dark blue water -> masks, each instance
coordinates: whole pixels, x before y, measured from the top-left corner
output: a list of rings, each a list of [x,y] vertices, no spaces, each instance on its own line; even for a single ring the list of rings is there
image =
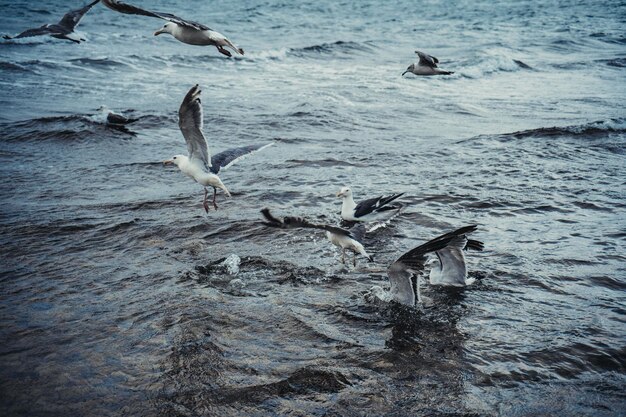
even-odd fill
[[[0,42],[0,341],[0,415],[300,415],[351,416],[374,415],[623,415],[626,409],[626,158],[626,8],[619,2],[399,2],[135,1],[138,5],[198,20],[228,36],[247,53],[228,60],[211,47],[193,47],[153,33],[163,22],[146,17],[121,15],[97,4],[78,27],[88,41],[79,45],[46,37]],[[468,268],[477,283],[462,292],[423,287],[429,303],[409,312],[375,301],[367,295],[372,286],[388,287],[385,268],[406,250],[453,228],[475,223],[486,251],[468,254]],[[268,230],[260,224],[259,210],[267,205],[278,215],[302,215],[318,221],[336,222],[340,206],[333,194],[349,184],[358,199],[390,192],[406,192],[405,209],[390,226],[376,231],[364,242],[377,261],[354,268],[341,267],[337,250],[316,233]],[[202,188],[160,161],[186,150],[177,123],[177,109],[186,91],[197,82],[202,86],[206,135],[213,150],[276,140],[276,145],[241,162],[220,176],[234,197],[217,196],[220,210],[206,215],[201,207]],[[3,33],[12,34],[56,20],[80,1],[16,2],[3,2]],[[414,59],[415,48],[433,54],[453,76],[434,78],[399,76]],[[107,127],[96,114],[101,105],[140,119],[125,132]],[[220,263],[233,254],[242,259],[237,273]]]

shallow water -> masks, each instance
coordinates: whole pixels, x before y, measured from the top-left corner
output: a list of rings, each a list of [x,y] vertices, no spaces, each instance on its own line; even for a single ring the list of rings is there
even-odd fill
[[[224,0],[194,11],[199,2],[136,2],[143,6],[191,17],[223,32],[246,51],[246,56],[224,59],[214,49],[182,45],[165,36],[152,37],[161,21],[117,14],[97,4],[78,27],[90,40],[79,45],[46,38],[0,42],[0,196],[1,286],[0,409],[3,415],[491,415],[621,415],[626,408],[625,212],[625,8],[617,2],[509,2],[412,3],[339,2],[290,3]],[[385,268],[405,251],[452,228],[478,223],[474,237],[485,242],[485,252],[468,254],[469,273],[479,281],[462,292],[422,287],[430,302],[416,311],[378,303],[366,295],[373,285],[387,287]],[[357,198],[404,191],[404,211],[387,227],[372,233],[365,242],[377,262],[342,268],[337,251],[317,233],[269,230],[260,224],[260,207],[271,207],[276,215],[302,215],[320,221],[336,222],[340,205],[333,193],[350,184]],[[203,214],[201,187],[159,162],[186,149],[176,121],[183,94],[196,82],[203,87],[205,131],[213,150],[273,141],[277,143],[220,175],[234,197],[218,196],[219,211]],[[57,19],[72,6],[57,0],[38,5],[20,0],[4,7],[6,34]],[[455,75],[437,78],[401,77],[417,48],[433,54]],[[127,133],[107,127],[95,116],[100,105],[140,118]],[[222,260],[234,254],[242,260],[234,276]]]

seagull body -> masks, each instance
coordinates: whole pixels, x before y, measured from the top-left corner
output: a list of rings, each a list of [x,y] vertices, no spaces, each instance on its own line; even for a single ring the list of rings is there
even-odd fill
[[[96,0],[82,8],[68,12],[63,17],[57,24],[45,24],[38,28],[28,29],[13,37],[8,36],[4,36],[5,39],[13,39],[38,36],[47,35],[60,39],[68,40],[77,43],[79,43],[86,40],[80,37],[74,30],[78,25],[83,16],[96,4],[101,0]]]
[[[439,268],[432,268],[430,275],[431,283],[435,285],[463,286],[471,284],[474,280],[468,280],[463,250],[471,249],[479,251],[483,249],[483,242],[468,239],[466,235],[476,230],[477,226],[473,225],[464,227],[431,240],[405,253],[390,266],[387,272],[391,284],[390,293],[392,300],[405,305],[414,306],[416,302],[421,302],[419,275],[428,263],[428,255],[434,253],[439,261]]]
[[[118,113],[113,112],[107,106],[102,106],[97,110],[101,113],[105,123],[112,125],[117,125],[117,126],[129,124],[135,122],[140,119],[136,118],[130,118]]]
[[[420,51],[415,51],[419,58],[419,62],[416,64],[414,63],[409,66],[406,71],[402,73],[402,75],[407,74],[405,73],[410,72],[416,75],[424,76],[437,75],[450,75],[454,73],[449,71],[441,70],[437,65],[440,61],[435,57],[431,56]]]
[[[216,47],[219,52],[229,57],[233,55],[224,47],[230,48],[241,55],[244,55],[244,50],[236,46],[222,34],[202,24],[181,18],[175,15],[168,13],[156,12],[147,10],[116,0],[102,0],[103,4],[107,7],[115,11],[125,14],[142,15],[161,19],[169,21],[160,29],[153,34],[156,36],[163,33],[168,33],[181,42],[193,45],[212,45]]]
[[[186,175],[205,187],[203,206],[208,213],[208,186],[213,187],[213,206],[217,210],[216,198],[217,188],[222,189],[229,198],[230,193],[217,174],[222,170],[229,168],[235,162],[252,153],[263,149],[274,144],[252,145],[230,149],[219,153],[211,157],[207,142],[202,131],[203,127],[203,113],[200,98],[201,91],[198,85],[194,85],[186,95],[179,109],[179,127],[186,141],[188,150],[188,156],[182,155],[175,155],[169,160],[164,161],[164,164],[175,164]]]
[[[380,218],[382,213],[392,210],[398,209],[400,207],[388,204],[405,194],[402,193],[368,199],[360,202],[357,205],[354,201],[351,189],[345,186],[336,194],[343,199],[341,213],[341,219],[352,222],[371,221]]]
[[[300,217],[285,217],[281,220],[273,216],[267,208],[260,210],[267,221],[264,224],[271,227],[286,228],[309,228],[325,230],[328,240],[334,245],[342,249],[342,263],[345,263],[345,251],[349,250],[354,253],[353,264],[356,268],[356,253],[360,254],[365,257],[370,261],[373,261],[373,257],[367,253],[360,241],[363,229],[348,230],[335,226],[312,223],[305,219]]]

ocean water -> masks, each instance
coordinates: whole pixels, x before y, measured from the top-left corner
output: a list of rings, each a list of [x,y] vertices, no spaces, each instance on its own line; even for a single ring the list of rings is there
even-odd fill
[[[148,17],[121,15],[97,4],[78,27],[89,40],[79,45],[45,37],[0,42],[0,415],[33,416],[79,415],[258,416],[472,415],[479,416],[589,415],[614,416],[626,414],[626,71],[626,8],[622,2],[584,1],[334,2],[134,0],[133,4],[198,20],[223,33],[245,50],[245,57],[223,58],[214,48],[184,45],[165,35],[151,35],[163,22]],[[470,275],[478,281],[461,292],[421,286],[430,302],[414,310],[378,302],[367,294],[373,286],[387,287],[386,267],[404,252],[435,236],[467,224],[479,225],[474,237],[486,243],[484,252],[467,254]],[[376,262],[343,267],[336,249],[317,232],[268,230],[260,222],[260,208],[269,206],[276,215],[302,215],[316,221],[337,222],[340,203],[334,195],[344,185],[352,186],[356,199],[403,191],[404,210],[388,225],[368,235],[365,243]],[[161,161],[187,149],[177,125],[177,111],[184,94],[197,82],[203,89],[205,132],[213,151],[251,144],[277,142],[220,175],[234,197],[218,196],[219,211],[203,212],[201,187]],[[3,2],[3,35],[54,22],[81,1]],[[441,67],[456,73],[447,77],[400,76],[414,59],[415,48],[439,57]],[[95,115],[101,105],[140,119],[125,132],[108,127]]]

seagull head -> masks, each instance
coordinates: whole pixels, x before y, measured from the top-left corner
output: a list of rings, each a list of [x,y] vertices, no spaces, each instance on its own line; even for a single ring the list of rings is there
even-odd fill
[[[407,70],[402,73],[402,77],[404,75],[408,72],[413,72],[415,65],[416,64],[411,64],[407,69]]]
[[[344,187],[340,189],[340,191],[335,195],[338,197],[344,198],[351,197],[352,195],[351,189],[348,187]]]
[[[163,161],[163,164],[166,165],[175,164],[173,165],[179,166],[184,160],[188,159],[186,156],[182,155],[176,155],[171,158],[171,159]]]
[[[172,22],[167,22],[163,27],[158,30],[154,32],[154,37],[163,33],[167,33],[172,34],[174,29],[176,25]]]

